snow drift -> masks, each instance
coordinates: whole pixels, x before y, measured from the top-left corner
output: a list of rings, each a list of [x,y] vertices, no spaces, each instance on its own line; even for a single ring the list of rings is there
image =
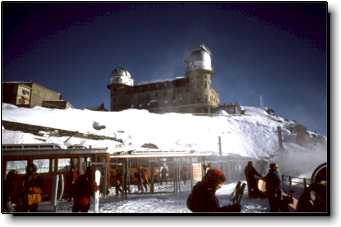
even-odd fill
[[[118,112],[103,112],[70,108],[63,110],[39,107],[29,108],[20,108],[6,103],[2,105],[2,120],[42,126],[112,137],[121,139],[124,143],[108,140],[92,140],[73,137],[69,140],[65,137],[59,137],[50,133],[39,135],[8,130],[2,127],[2,144],[31,143],[55,143],[63,147],[67,147],[71,145],[77,145],[97,147],[107,147],[109,151],[140,150],[143,144],[154,144],[162,151],[186,151],[215,154],[219,154],[218,138],[221,137],[222,155],[238,155],[255,159],[265,159],[279,161],[283,173],[310,174],[317,165],[327,160],[327,153],[326,138],[308,131],[308,138],[305,144],[298,144],[290,140],[284,139],[284,151],[279,149],[277,130],[278,126],[282,127],[284,138],[289,138],[294,134],[288,129],[289,125],[295,123],[276,115],[267,113],[264,109],[253,107],[243,107],[245,114],[239,115],[232,115],[222,112],[212,116],[196,116],[191,114],[169,113],[161,114],[151,113],[145,110],[130,109]],[[317,135],[319,140],[314,139]]]

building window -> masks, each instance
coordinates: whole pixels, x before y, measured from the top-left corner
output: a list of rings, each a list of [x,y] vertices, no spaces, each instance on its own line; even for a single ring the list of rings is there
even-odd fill
[[[49,171],[49,159],[41,159],[37,160],[33,160],[33,162],[37,167],[37,173],[48,173]]]
[[[26,170],[25,170],[27,165],[27,161],[25,160],[21,161],[8,161],[7,164],[6,175],[9,171],[14,170],[18,171],[16,172],[20,174],[25,174]]]

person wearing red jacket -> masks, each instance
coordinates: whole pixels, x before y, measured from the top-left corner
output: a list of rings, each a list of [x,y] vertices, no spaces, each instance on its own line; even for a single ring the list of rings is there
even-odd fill
[[[79,176],[75,182],[74,186],[73,195],[73,203],[72,212],[88,212],[88,211],[90,207],[90,203],[91,197],[96,190],[97,190],[97,186],[92,176],[92,171],[90,167],[87,167],[85,174]]]

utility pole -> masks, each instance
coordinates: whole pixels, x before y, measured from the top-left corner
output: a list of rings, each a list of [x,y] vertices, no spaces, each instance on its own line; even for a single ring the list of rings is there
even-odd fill
[[[219,156],[222,156],[222,147],[221,140],[221,136],[219,136],[218,139],[219,152]]]
[[[222,147],[221,136],[218,137],[219,151],[219,156],[222,157]],[[224,169],[224,164],[222,159],[220,157],[220,167],[221,171],[225,172],[223,171]]]
[[[263,97],[261,94],[259,97],[259,103],[260,107],[263,107]]]
[[[283,142],[282,131],[280,126],[278,126],[277,129],[278,141],[279,145],[279,149],[283,149]]]

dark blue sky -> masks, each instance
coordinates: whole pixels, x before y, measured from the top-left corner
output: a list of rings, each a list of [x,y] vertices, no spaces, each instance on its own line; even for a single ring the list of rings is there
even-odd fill
[[[229,3],[209,4],[189,3],[155,4],[77,3],[18,4],[2,2],[2,81],[34,81],[62,93],[64,98],[80,108],[98,105],[103,101],[108,109],[110,105],[109,92],[106,87],[110,77],[111,70],[115,67],[122,66],[128,69],[137,83],[183,75],[185,68],[183,61],[192,49],[203,43],[213,51],[213,66],[215,71],[214,86],[220,94],[221,102],[238,102],[242,105],[259,105],[259,95],[263,96],[264,104],[271,107],[281,115],[304,124],[311,130],[326,135],[327,69],[327,32],[327,5],[319,3],[284,4],[280,3]]]

